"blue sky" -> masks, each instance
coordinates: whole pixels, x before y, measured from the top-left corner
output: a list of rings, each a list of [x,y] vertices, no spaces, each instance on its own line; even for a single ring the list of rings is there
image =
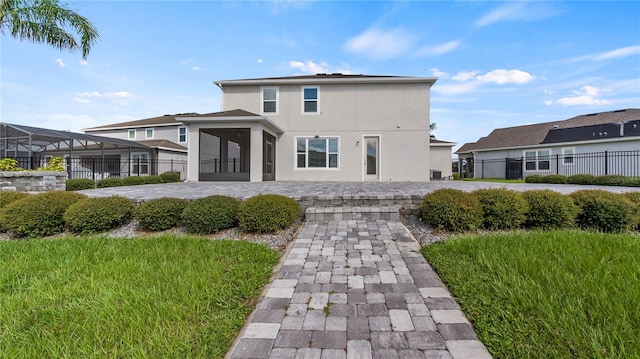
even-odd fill
[[[47,46],[21,42],[6,35],[1,36],[1,118],[4,122],[75,131],[94,126],[176,113],[193,112],[206,113],[220,111],[221,93],[212,81],[219,80],[335,72],[377,75],[435,76],[439,78],[431,92],[431,121],[437,123],[436,137],[462,144],[486,135],[494,128],[566,119],[580,114],[640,107],[640,2],[566,1],[497,2],[493,1],[356,1],[263,1],[79,1],[66,3],[96,24],[101,37],[85,62],[79,53],[61,52]]]

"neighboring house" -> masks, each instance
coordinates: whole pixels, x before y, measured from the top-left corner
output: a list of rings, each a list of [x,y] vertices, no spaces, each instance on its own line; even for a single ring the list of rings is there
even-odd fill
[[[466,169],[478,178],[521,178],[534,174],[558,174],[569,175],[583,173],[597,175],[616,174],[634,177],[640,176],[640,109],[624,109],[615,111],[597,113],[578,116],[566,120],[497,129],[473,143],[465,143],[456,153],[460,161],[466,164]]]
[[[457,143],[439,140],[432,136],[430,138],[430,177],[432,180],[447,179],[452,179],[452,149]]]
[[[101,126],[85,129],[84,133],[131,141],[141,144],[146,147],[127,153],[118,154],[119,161],[130,163],[132,174],[143,175],[156,174],[166,171],[177,171],[186,172],[186,168],[171,166],[172,163],[177,164],[187,163],[187,129],[184,124],[176,120],[176,115],[166,115],[162,116]]]
[[[222,112],[208,114],[175,116],[188,127],[188,181],[219,180],[262,181],[271,180],[308,181],[429,181],[431,172],[430,139],[429,131],[430,115],[430,88],[435,82],[436,78],[329,74],[318,75],[221,81],[214,82],[222,91]],[[448,166],[440,170],[444,176],[451,160],[449,147]]]

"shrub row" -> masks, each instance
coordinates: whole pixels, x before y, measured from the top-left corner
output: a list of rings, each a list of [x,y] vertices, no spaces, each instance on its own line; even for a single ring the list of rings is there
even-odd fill
[[[295,221],[299,213],[299,207],[296,201],[290,198],[278,195],[257,195],[243,202],[229,196],[211,196],[191,201],[174,198],[163,198],[146,202],[137,207],[128,199],[116,196],[97,198],[90,198],[78,193],[53,191],[30,196],[19,192],[7,192],[1,196],[0,223],[0,230],[7,231],[19,237],[33,237],[53,235],[62,232],[67,229],[74,233],[84,234],[107,231],[126,223],[134,216],[144,229],[155,231],[164,230],[183,224],[191,233],[208,234],[239,225],[248,232],[271,233],[286,228]]]
[[[563,184],[594,185],[613,186],[617,186],[640,187],[640,178],[635,178],[618,175],[608,175],[596,176],[588,174],[579,174],[568,176],[553,174],[549,175],[530,175],[525,178],[525,183],[540,183]]]
[[[156,176],[131,176],[120,179],[121,178],[108,178],[97,181],[97,182],[90,179],[81,178],[73,179],[66,180],[66,190],[69,191],[85,190],[87,189],[102,188],[151,184],[168,183],[181,181],[179,173],[173,172],[166,172]]]
[[[617,194],[601,190],[583,190],[566,195],[549,190],[530,190],[522,193],[505,189],[482,189],[470,193],[452,189],[440,189],[424,197],[420,210],[421,217],[427,223],[438,228],[453,231],[470,231],[480,228],[491,230],[505,230],[521,228],[544,229],[566,228],[572,226],[606,232],[623,232],[638,228],[640,224],[640,192]]]

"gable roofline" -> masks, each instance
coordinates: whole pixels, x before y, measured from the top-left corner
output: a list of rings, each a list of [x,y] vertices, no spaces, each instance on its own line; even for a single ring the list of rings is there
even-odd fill
[[[83,129],[83,131],[96,131],[107,130],[124,129],[143,128],[152,127],[173,126],[182,125],[176,118],[177,116],[186,115],[199,115],[196,113],[185,113],[183,114],[176,114],[172,115],[170,114],[149,118],[131,121],[117,123]]]
[[[179,116],[180,120],[185,124],[210,122],[223,123],[231,123],[236,124],[240,123],[255,122],[259,123],[275,132],[275,133],[280,134],[285,132],[285,130],[267,117],[249,112],[241,109],[237,109],[233,110],[225,111],[215,113],[205,114]]]
[[[321,74],[311,75],[280,77],[258,78],[249,79],[223,80],[214,81],[214,84],[221,88],[228,85],[236,86],[249,85],[285,85],[289,84],[294,85],[327,84],[363,84],[406,83],[423,83],[431,86],[437,81],[437,77],[420,77],[398,76],[372,75],[365,75],[361,74],[357,75],[336,73],[327,74],[319,73]]]
[[[578,128],[596,125],[613,124],[617,124],[640,119],[640,109],[632,108],[617,110],[576,116],[565,120],[510,127],[494,129],[488,136],[484,137],[473,143],[465,143],[455,154],[465,154],[474,151],[485,151],[514,148],[520,148],[541,145],[549,146],[549,144],[543,144],[550,130],[561,129]],[[580,143],[585,143],[585,141],[577,141]],[[557,145],[564,142],[557,142]]]

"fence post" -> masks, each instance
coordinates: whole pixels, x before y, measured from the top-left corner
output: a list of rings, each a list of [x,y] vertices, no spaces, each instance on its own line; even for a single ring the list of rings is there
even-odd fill
[[[136,163],[137,161],[137,171],[136,175],[139,176],[140,176],[140,160],[142,159],[138,158],[137,157]]]
[[[92,180],[96,181],[95,180],[95,174],[96,170],[95,161],[95,157],[92,157],[91,172],[92,170]]]
[[[170,164],[171,168],[171,172],[173,172],[173,160],[172,158]]]
[[[485,160],[483,158],[481,161],[481,177],[479,178],[484,179],[484,164]]]
[[[604,174],[607,175],[608,175],[608,151],[604,151]]]
[[[556,154],[556,174],[559,174],[559,154]]]

